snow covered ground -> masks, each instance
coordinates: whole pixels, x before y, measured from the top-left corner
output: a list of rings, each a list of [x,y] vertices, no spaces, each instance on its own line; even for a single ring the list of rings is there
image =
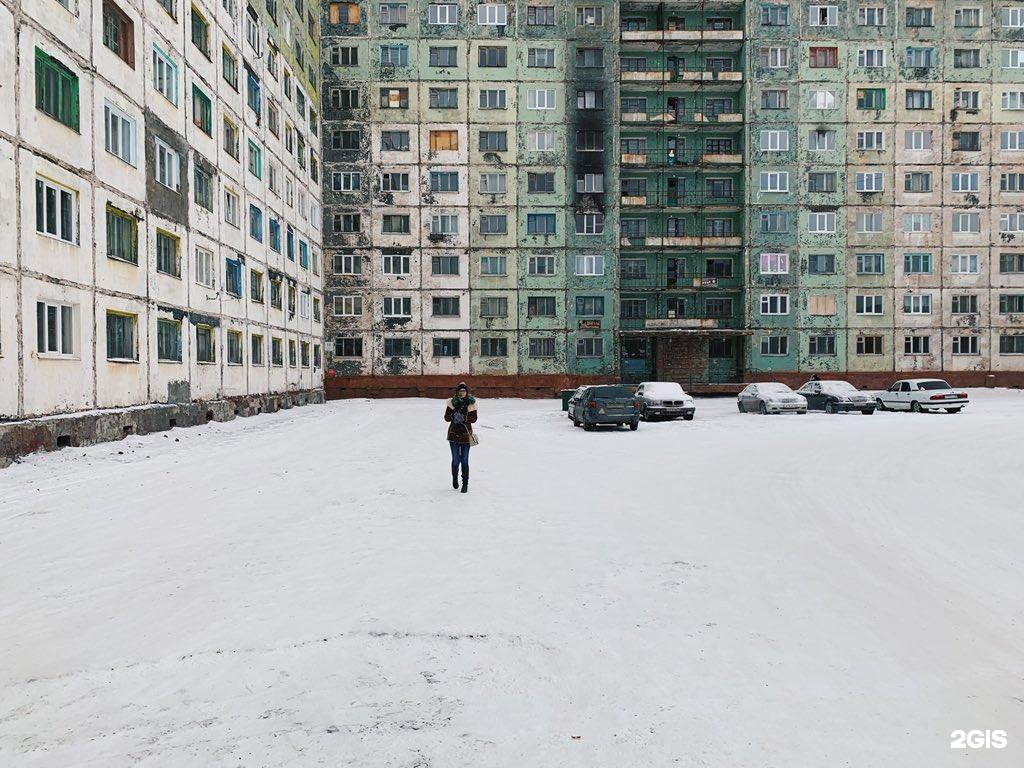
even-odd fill
[[[975,391],[972,406],[958,415],[741,416],[731,399],[699,399],[696,421],[641,424],[639,432],[575,430],[553,401],[483,401],[469,495],[452,491],[439,400],[347,401],[32,457],[0,474],[0,767],[243,766],[475,767],[500,768],[716,766],[739,768],[1014,766],[1024,765],[1024,392]],[[950,749],[951,731],[1005,729],[1005,749]]]

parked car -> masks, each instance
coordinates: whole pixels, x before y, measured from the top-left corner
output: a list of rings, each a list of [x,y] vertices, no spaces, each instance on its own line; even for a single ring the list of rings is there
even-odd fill
[[[936,379],[908,379],[897,381],[885,391],[877,394],[876,406],[881,410],[910,410],[915,412],[944,410],[948,413],[957,413],[970,402],[967,392],[954,389],[944,380]]]
[[[685,392],[677,382],[643,382],[637,388],[635,393],[640,402],[640,415],[643,420],[648,421],[661,417],[672,418],[682,416],[684,420],[692,420],[695,413],[695,406],[693,398]]]
[[[808,410],[823,410],[827,413],[858,411],[866,415],[874,414],[876,403],[870,394],[858,391],[855,386],[848,382],[836,380],[812,380],[804,384],[797,392],[805,398],[807,402]]]
[[[741,391],[737,398],[737,404],[740,412],[758,412],[762,414],[790,412],[806,414],[808,406],[807,400],[784,384],[768,382],[750,384]]]
[[[573,419],[574,426],[583,426],[585,430],[590,431],[596,426],[613,424],[620,426],[628,424],[631,430],[637,430],[640,416],[639,402],[630,388],[616,385],[598,385],[585,388],[581,395]]]
[[[568,401],[567,415],[570,420],[574,419],[574,416],[582,394],[588,387],[586,386],[580,386],[575,391]]]

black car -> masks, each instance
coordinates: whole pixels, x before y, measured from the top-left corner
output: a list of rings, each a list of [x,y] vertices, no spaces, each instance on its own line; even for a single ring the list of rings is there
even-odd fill
[[[876,406],[873,398],[869,394],[858,391],[850,382],[835,380],[811,380],[796,391],[806,399],[808,410],[817,410],[832,413],[858,411],[865,415],[870,415],[874,413]]]
[[[590,431],[599,425],[621,425],[628,424],[631,430],[638,430],[640,415],[640,405],[633,391],[626,387],[614,385],[599,385],[589,387],[577,396],[578,400],[573,417],[574,425],[578,427],[582,425],[585,430]]]

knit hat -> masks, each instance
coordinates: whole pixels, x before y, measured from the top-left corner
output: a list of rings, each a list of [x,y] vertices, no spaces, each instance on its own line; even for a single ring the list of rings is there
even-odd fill
[[[464,389],[468,392],[468,387],[465,382],[458,382],[460,383],[456,386],[455,391],[457,392]]]

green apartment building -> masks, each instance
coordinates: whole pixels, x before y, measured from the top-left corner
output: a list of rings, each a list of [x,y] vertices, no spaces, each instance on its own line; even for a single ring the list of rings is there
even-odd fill
[[[329,3],[323,6],[324,227],[327,376],[346,387],[364,377],[505,376],[509,389],[592,379],[672,379],[698,390],[766,378],[801,380],[817,372],[874,384],[903,371],[943,372],[958,380],[1023,375],[1024,355],[1024,2],[741,2],[737,0],[556,3],[533,0],[514,3]]]

